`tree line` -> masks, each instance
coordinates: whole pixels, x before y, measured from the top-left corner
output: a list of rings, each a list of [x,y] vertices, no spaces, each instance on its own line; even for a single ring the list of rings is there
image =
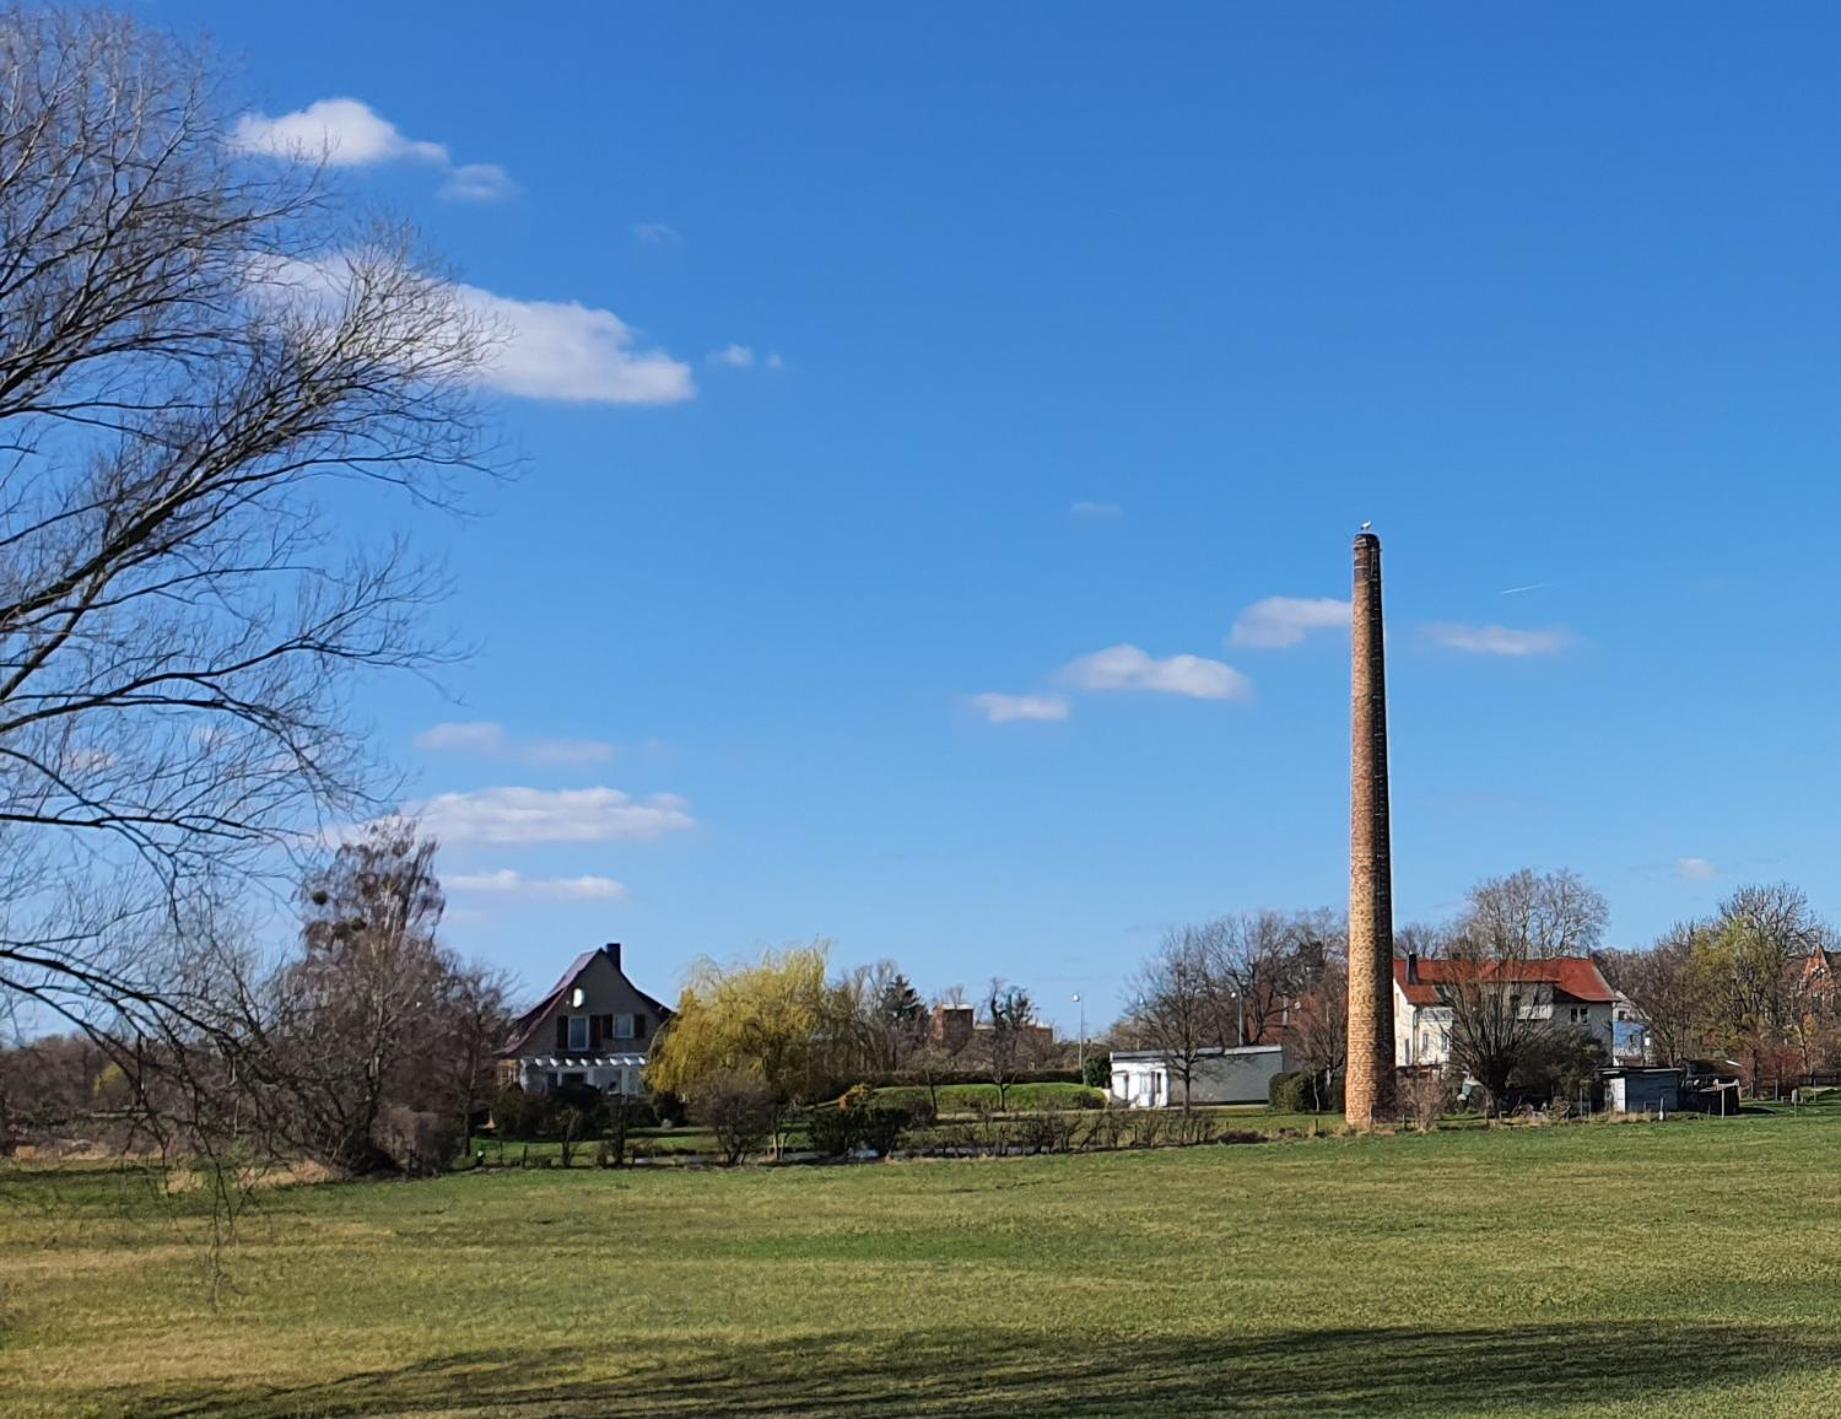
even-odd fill
[[[1135,1047],[1160,1051],[1185,1101],[1209,1054],[1223,1047],[1259,1043],[1284,1044],[1296,1065],[1317,1077],[1316,1097],[1327,1102],[1346,1063],[1348,988],[1345,919],[1329,910],[1232,916],[1171,931],[1134,978],[1120,1037]],[[1446,1032],[1452,1074],[1477,1080],[1492,1108],[1515,1087],[1564,1087],[1596,1067],[1603,1052],[1556,1016],[1523,1008],[1523,992],[1514,984],[1530,961],[1597,953],[1609,915],[1604,898],[1573,873],[1522,871],[1475,884],[1455,918],[1439,924],[1407,923],[1395,932],[1396,956],[1449,962],[1458,968],[1440,973],[1439,1000],[1449,1016]],[[1453,1081],[1439,1078],[1431,1086],[1442,1095]]]
[[[1806,1078],[1836,1070],[1841,1054],[1841,995],[1835,975],[1837,942],[1833,928],[1813,911],[1803,891],[1791,884],[1741,885],[1708,918],[1678,923],[1644,949],[1604,953],[1606,974],[1638,1007],[1647,1022],[1651,1048],[1660,1063],[1676,1064],[1710,1053],[1731,1055],[1755,1088],[1764,1081]]]

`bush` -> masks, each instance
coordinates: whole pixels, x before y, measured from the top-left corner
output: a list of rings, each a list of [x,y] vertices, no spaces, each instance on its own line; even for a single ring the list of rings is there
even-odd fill
[[[1109,1052],[1100,1052],[1087,1059],[1081,1072],[1080,1081],[1087,1086],[1109,1091],[1111,1086],[1111,1058]]]
[[[1269,1082],[1268,1093],[1269,1106],[1275,1111],[1296,1113],[1309,1111],[1306,1102],[1307,1092],[1310,1088],[1310,1077],[1306,1072],[1294,1071],[1275,1074]]]
[[[375,1142],[394,1167],[408,1176],[431,1176],[445,1170],[459,1152],[463,1141],[463,1133],[457,1121],[437,1114],[394,1105],[384,1108],[377,1123]]]
[[[714,1077],[705,1085],[695,1103],[696,1117],[715,1134],[718,1151],[726,1165],[733,1166],[762,1147],[771,1135],[780,1112],[779,1104],[770,1088],[760,1079],[740,1073],[728,1073]]]
[[[839,1105],[824,1105],[814,1109],[807,1121],[807,1132],[812,1148],[821,1155],[832,1157],[843,1157],[854,1147],[859,1129],[857,1116]]]
[[[1275,1075],[1269,1083],[1268,1102],[1275,1111],[1298,1113],[1341,1111],[1344,1106],[1344,1087],[1342,1077],[1337,1075],[1326,1089],[1320,1074],[1315,1071],[1295,1071]]]
[[[899,1146],[905,1133],[919,1121],[933,1123],[933,1109],[926,1100],[875,1102],[869,1086],[858,1084],[833,1104],[814,1108],[806,1124],[813,1149],[830,1157],[841,1157],[860,1149],[867,1149],[885,1157]]]

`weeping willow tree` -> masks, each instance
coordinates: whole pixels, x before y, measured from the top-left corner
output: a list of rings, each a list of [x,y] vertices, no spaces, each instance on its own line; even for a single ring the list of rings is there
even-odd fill
[[[836,1089],[846,1074],[866,1059],[865,1027],[852,990],[827,980],[829,943],[821,942],[765,952],[757,962],[725,966],[706,958],[694,964],[674,1014],[652,1053],[646,1076],[650,1088],[683,1096],[694,1110],[709,1110],[717,1099],[750,1090],[759,1095],[777,1145],[783,1147],[791,1111]]]

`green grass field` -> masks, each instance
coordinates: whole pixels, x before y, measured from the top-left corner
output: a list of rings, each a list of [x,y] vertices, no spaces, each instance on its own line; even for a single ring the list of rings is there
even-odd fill
[[[15,1169],[0,1182],[0,1411],[9,1416],[521,1415],[548,1416],[1318,1414],[1833,1415],[1841,1406],[1841,1122],[1827,1111],[1800,1117],[1490,1130],[1029,1159],[739,1171],[483,1172],[426,1183],[367,1183],[276,1191],[244,1220],[227,1293],[214,1313],[186,1212],[105,1171]]]

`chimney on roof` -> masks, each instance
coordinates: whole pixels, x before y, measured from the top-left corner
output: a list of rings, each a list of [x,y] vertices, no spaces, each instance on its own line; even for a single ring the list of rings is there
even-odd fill
[[[1409,951],[1406,955],[1406,965],[1405,976],[1407,984],[1419,984],[1418,955],[1416,951]]]
[[[617,971],[621,969],[621,942],[609,942],[604,945],[603,951]]]

